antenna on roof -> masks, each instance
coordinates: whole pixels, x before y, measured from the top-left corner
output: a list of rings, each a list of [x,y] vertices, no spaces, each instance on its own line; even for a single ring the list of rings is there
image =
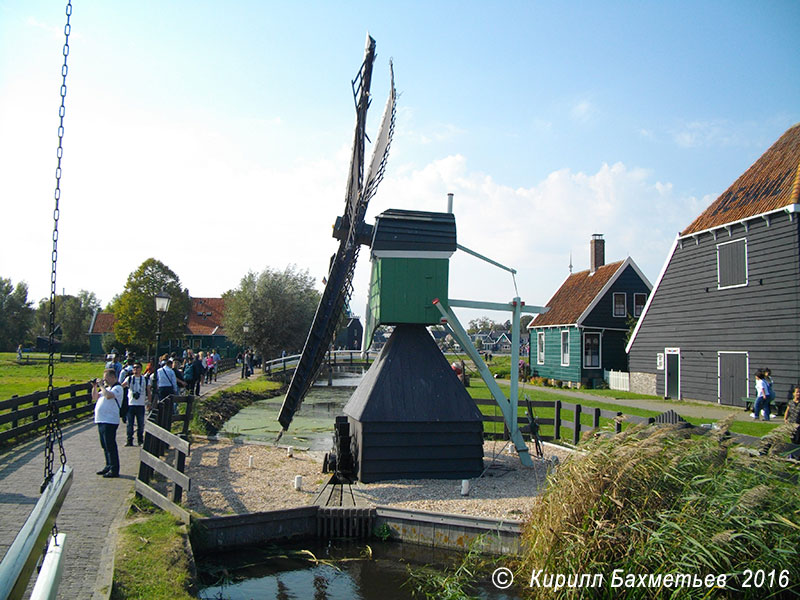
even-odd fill
[[[569,272],[571,275],[573,270],[572,257],[572,253],[570,250]]]

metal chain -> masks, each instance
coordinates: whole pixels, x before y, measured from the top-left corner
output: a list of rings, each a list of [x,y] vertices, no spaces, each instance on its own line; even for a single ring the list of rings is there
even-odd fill
[[[48,348],[49,352],[48,371],[48,419],[46,432],[44,478],[40,493],[44,491],[53,476],[54,448],[54,441],[58,442],[61,467],[65,467],[66,459],[63,445],[62,434],[58,418],[58,407],[53,385],[55,344],[54,336],[55,324],[56,296],[56,279],[58,228],[60,213],[59,203],[61,194],[60,186],[62,173],[61,164],[63,153],[64,119],[65,113],[65,101],[67,90],[66,82],[68,71],[67,59],[69,54],[69,36],[71,32],[70,18],[72,13],[72,7],[71,0],[67,0],[66,9],[66,24],[64,28],[65,40],[63,48],[62,84],[60,89],[61,103],[59,110],[58,145],[57,152],[56,184],[54,193],[55,205],[53,216],[54,223],[52,241],[51,283],[49,313],[49,333]]]

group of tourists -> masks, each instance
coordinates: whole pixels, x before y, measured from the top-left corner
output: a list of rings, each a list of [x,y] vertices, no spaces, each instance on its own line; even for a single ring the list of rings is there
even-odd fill
[[[170,395],[199,395],[202,382],[209,383],[216,380],[221,357],[216,350],[195,353],[186,349],[180,357],[176,353],[161,355],[157,366],[151,361],[144,369],[141,361],[129,353],[123,366],[115,353],[108,355],[102,379],[92,380],[92,398],[95,404],[95,419],[107,465],[96,473],[106,478],[119,477],[119,460],[116,437],[120,419],[126,423],[126,446],[133,446],[134,430],[139,447],[143,443],[145,417],[154,400],[163,399]]]
[[[756,371],[755,376],[756,398],[751,416],[756,420],[760,420],[762,416],[764,421],[770,421],[771,403],[776,398],[770,368],[764,368]],[[787,405],[782,418],[786,424],[800,425],[800,385],[793,385],[790,389],[787,400]],[[800,426],[793,431],[791,443],[800,444]]]
[[[755,420],[759,420],[763,411],[763,420],[770,421],[771,403],[775,398],[770,368],[763,369],[758,369],[755,374],[755,385],[757,396],[754,404],[752,416]]]

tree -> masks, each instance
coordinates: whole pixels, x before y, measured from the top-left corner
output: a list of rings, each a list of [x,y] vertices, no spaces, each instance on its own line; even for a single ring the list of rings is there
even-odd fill
[[[61,349],[65,352],[83,351],[89,348],[87,334],[94,311],[100,308],[100,304],[94,293],[82,289],[77,296],[67,295],[56,296],[55,324],[61,326],[62,333],[61,342]],[[35,336],[49,336],[49,319],[50,303],[49,299],[41,299],[35,314],[34,323],[31,333]]]
[[[497,327],[497,323],[485,316],[483,316],[478,318],[470,320],[468,324],[469,325],[467,332],[471,334],[476,333],[483,331],[492,331]]]
[[[520,321],[520,334],[526,333],[528,326],[535,316],[530,314],[526,314],[521,316]]]
[[[0,277],[0,348],[8,351],[15,350],[18,345],[25,343],[27,334],[32,324],[34,311],[32,307],[32,302],[27,301],[28,289],[26,282],[19,282],[14,286],[11,280]]]
[[[242,278],[239,287],[224,294],[225,308],[223,323],[227,337],[239,345],[254,347],[267,359],[279,356],[282,350],[293,352],[302,349],[320,299],[320,294],[314,287],[314,280],[306,270],[300,272],[295,265],[289,265],[283,271],[267,268],[260,274],[250,272]],[[249,331],[243,332],[246,324]]]
[[[143,351],[154,341],[158,323],[158,316],[155,309],[155,295],[162,290],[172,296],[168,312],[164,315],[161,336],[162,341],[183,337],[185,333],[186,320],[191,307],[191,300],[187,289],[182,289],[180,280],[176,274],[163,263],[150,257],[129,275],[124,291],[114,299],[109,307],[116,317],[114,332],[116,338],[121,345],[133,347],[139,351]]]

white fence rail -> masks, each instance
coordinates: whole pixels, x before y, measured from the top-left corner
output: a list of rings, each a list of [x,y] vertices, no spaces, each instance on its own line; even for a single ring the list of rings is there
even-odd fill
[[[624,391],[630,391],[630,375],[628,372],[616,371],[609,371],[608,381],[610,389]]]

